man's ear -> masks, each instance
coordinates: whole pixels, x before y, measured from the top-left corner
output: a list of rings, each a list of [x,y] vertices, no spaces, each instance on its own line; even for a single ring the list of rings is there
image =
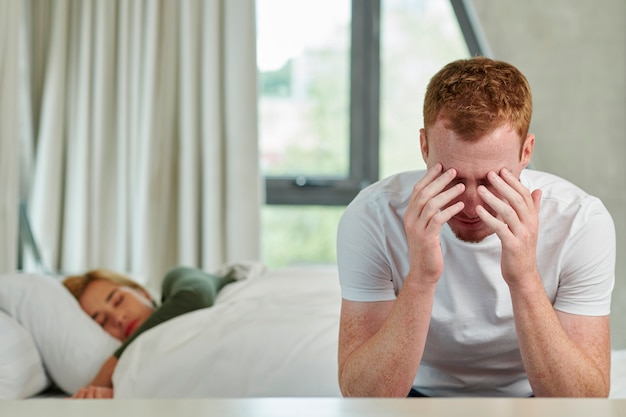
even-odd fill
[[[521,153],[521,163],[523,169],[527,167],[530,163],[534,149],[535,137],[533,134],[528,134],[522,146]]]
[[[423,127],[421,130],[420,128],[420,147],[422,155],[422,157],[425,163],[429,162],[428,161],[429,148],[425,130]]]

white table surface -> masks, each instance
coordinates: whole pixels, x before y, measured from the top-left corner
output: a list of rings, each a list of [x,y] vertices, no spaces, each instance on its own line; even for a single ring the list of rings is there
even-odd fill
[[[512,399],[485,398],[477,399],[463,398],[369,399],[310,398],[260,398],[248,399],[106,400],[33,399],[0,401],[0,417],[32,417],[36,416],[57,417],[115,417],[122,416],[145,417],[163,417],[167,416],[182,417],[210,416],[229,417],[310,417],[363,417],[378,416],[463,417],[538,417],[542,416],[559,417],[626,417],[626,400],[614,399]]]

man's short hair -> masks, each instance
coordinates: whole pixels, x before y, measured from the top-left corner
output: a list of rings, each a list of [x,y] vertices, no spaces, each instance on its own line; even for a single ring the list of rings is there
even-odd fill
[[[448,121],[446,126],[462,138],[468,140],[476,139],[507,123],[512,126],[524,141],[528,133],[532,111],[532,98],[529,84],[525,76],[514,65],[484,57],[475,57],[451,62],[442,68],[429,82],[425,96],[423,114],[426,131],[440,118],[444,118]]]

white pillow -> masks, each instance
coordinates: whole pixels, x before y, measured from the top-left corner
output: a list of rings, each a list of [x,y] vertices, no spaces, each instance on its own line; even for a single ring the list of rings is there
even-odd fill
[[[106,332],[82,311],[77,301],[62,284],[58,278],[50,275],[20,273],[0,275],[0,308],[17,321],[32,337],[43,360],[44,366],[52,380],[66,393],[72,394],[90,382],[106,359],[116,350],[120,343]]]
[[[14,319],[0,311],[0,399],[23,399],[34,395],[46,388],[49,384],[42,362],[32,338]]]
[[[337,346],[340,303],[341,299],[336,268],[289,268],[270,272],[254,278],[229,284],[221,291],[215,306],[179,316],[147,331],[130,345],[121,357],[113,376],[116,398],[263,397],[340,397],[337,374]]]

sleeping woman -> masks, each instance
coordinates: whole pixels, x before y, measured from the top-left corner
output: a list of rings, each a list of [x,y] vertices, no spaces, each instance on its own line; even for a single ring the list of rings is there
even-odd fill
[[[112,376],[119,358],[127,347],[143,332],[174,317],[196,310],[212,306],[220,290],[228,284],[235,281],[236,273],[229,273],[223,276],[209,274],[199,269],[183,267],[178,267],[169,272],[163,280],[161,304],[157,306],[148,292],[140,285],[126,276],[107,270],[94,270],[81,275],[68,277],[62,282],[77,299],[82,309],[111,335],[123,343],[103,365],[98,373],[88,386],[80,389],[72,398],[113,398]]]

